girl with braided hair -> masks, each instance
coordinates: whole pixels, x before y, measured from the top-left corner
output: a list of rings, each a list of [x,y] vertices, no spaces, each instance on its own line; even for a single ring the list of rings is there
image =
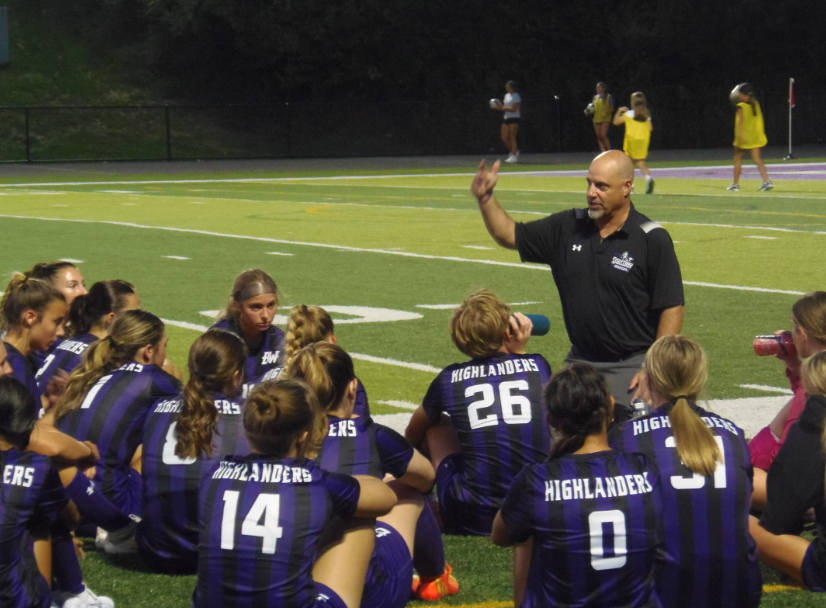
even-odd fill
[[[162,399],[153,404],[147,417],[143,435],[142,460],[142,500],[141,519],[137,531],[138,547],[145,560],[156,572],[195,574],[197,570],[198,530],[197,500],[201,478],[223,458],[235,454],[244,455],[251,451],[243,430],[243,403],[240,392],[247,352],[246,346],[237,335],[214,327],[202,335],[192,345],[188,359],[189,379],[180,395],[172,399]]]

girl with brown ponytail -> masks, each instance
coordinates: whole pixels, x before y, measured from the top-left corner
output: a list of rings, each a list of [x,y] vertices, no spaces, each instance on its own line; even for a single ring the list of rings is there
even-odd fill
[[[305,347],[318,342],[326,342],[336,345],[338,341],[334,333],[334,323],[328,312],[319,306],[301,304],[295,306],[291,309],[286,336],[286,367],[299,351]],[[357,416],[366,416],[370,414],[369,403],[365,389],[362,383],[357,379],[356,399],[353,412]]]
[[[276,284],[270,275],[260,269],[253,269],[242,272],[236,279],[226,307],[220,319],[212,327],[227,330],[242,338],[248,349],[242,393],[244,398],[255,385],[268,380],[276,379],[281,372],[284,361],[284,332],[273,324],[278,305],[278,292]]]
[[[750,529],[756,541],[761,560],[792,577],[811,591],[826,592],[826,472],[826,352],[819,351],[808,359],[802,366],[802,380],[809,397],[797,423],[792,426],[788,434],[788,440],[783,444],[768,473],[767,483],[768,499],[760,519],[750,517]],[[817,531],[814,542],[801,537],[805,515],[813,506]]]
[[[69,331],[65,339],[55,344],[41,365],[36,375],[38,389],[44,390],[53,376],[62,377],[75,369],[81,362],[83,354],[90,344],[107,336],[108,330],[116,314],[126,310],[135,310],[140,308],[140,299],[134,287],[130,283],[120,280],[110,280],[96,283],[85,293],[75,297],[69,308],[67,326]]]
[[[305,381],[314,392],[328,420],[328,431],[316,460],[323,470],[350,475],[369,475],[381,479],[390,474],[396,480],[390,484],[400,501],[388,515],[379,519],[377,524],[383,531],[378,537],[361,604],[362,608],[403,607],[409,598],[413,570],[414,540],[419,540],[417,524],[423,512],[424,500],[423,492],[429,492],[435,480],[435,472],[430,462],[400,435],[391,429],[374,423],[369,416],[353,415],[358,382],[355,376],[351,357],[337,345],[326,342],[316,342],[295,353],[286,368],[285,376]],[[458,585],[446,568],[437,527],[435,535],[423,542],[437,542],[439,547],[423,560],[438,562],[432,577],[420,571],[423,578],[434,579],[419,582],[437,588],[439,578],[442,585],[452,588],[451,594],[458,592]]]
[[[36,369],[28,355],[37,351],[46,351],[62,333],[62,329],[66,308],[64,296],[46,281],[29,278],[20,273],[16,273],[6,288],[0,303],[0,314],[7,332],[3,341],[8,355],[8,361],[15,377],[23,383],[31,393],[36,403],[41,404],[41,395],[45,392],[38,389],[36,378]]]
[[[197,500],[201,478],[223,458],[232,454],[245,455],[250,451],[243,429],[243,403],[240,392],[247,353],[246,346],[238,336],[222,329],[211,329],[196,339],[190,350],[188,363],[189,379],[178,398],[159,400],[151,407],[144,426],[142,453],[142,476],[143,484],[141,518],[137,533],[138,547],[145,560],[155,571],[194,574],[197,570],[198,530]]]
[[[650,415],[629,421],[612,433],[611,445],[622,452],[642,452],[655,463],[663,481],[663,544],[656,571],[657,592],[664,608],[755,608],[760,602],[762,587],[754,541],[748,531],[748,517],[751,499],[753,470],[743,430],[727,420],[698,406],[697,400],[707,381],[708,363],[706,353],[696,341],[681,335],[669,335],[656,340],[646,355],[644,369],[653,411]]]
[[[613,417],[614,401],[604,377],[589,363],[578,362],[554,374],[543,393],[551,428],[556,434],[548,462],[527,465],[513,482],[494,521],[491,540],[499,546],[517,546],[514,552],[514,605],[529,608],[544,606],[571,605],[595,607],[622,606],[632,608],[656,605],[652,575],[657,544],[657,522],[660,506],[659,481],[655,468],[641,454],[624,454],[610,450],[607,429]]]
[[[181,383],[161,369],[166,353],[167,339],[163,322],[151,313],[140,310],[128,310],[117,315],[110,327],[109,336],[90,345],[80,366],[73,371],[62,395],[54,408],[43,419],[80,441],[89,440],[97,445],[101,456],[94,479],[96,489],[126,515],[139,515],[141,486],[141,446],[145,419],[150,407],[160,398],[177,396]]]

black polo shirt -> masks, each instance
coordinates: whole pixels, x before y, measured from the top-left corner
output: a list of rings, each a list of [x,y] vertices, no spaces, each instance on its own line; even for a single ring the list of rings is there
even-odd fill
[[[587,209],[573,209],[554,214],[536,221],[516,224],[516,245],[522,261],[549,264],[561,299],[564,320],[574,357],[597,362],[616,362],[644,352],[655,341],[661,310],[685,304],[680,268],[670,236],[666,230],[637,211],[632,204],[628,217],[623,227],[603,241],[596,225],[587,215]]]

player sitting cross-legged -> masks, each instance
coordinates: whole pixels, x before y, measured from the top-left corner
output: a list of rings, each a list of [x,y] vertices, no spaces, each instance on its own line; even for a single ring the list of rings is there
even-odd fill
[[[491,292],[482,290],[474,294],[455,310],[450,322],[450,332],[455,345],[471,360],[446,367],[432,383],[421,405],[414,413],[405,434],[411,444],[429,453],[435,468],[439,507],[445,532],[449,534],[489,536],[494,518],[514,477],[527,465],[545,461],[550,447],[550,436],[546,412],[542,404],[542,390],[550,375],[550,366],[540,354],[525,354],[525,347],[532,327],[529,319],[518,313],[512,316],[507,305]]]

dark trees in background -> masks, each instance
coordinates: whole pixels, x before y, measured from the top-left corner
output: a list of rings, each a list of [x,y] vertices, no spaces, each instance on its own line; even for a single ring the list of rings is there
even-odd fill
[[[597,80],[607,80],[614,90],[656,89],[673,94],[697,94],[709,89],[726,91],[738,82],[749,80],[764,89],[782,88],[790,75],[812,87],[821,86],[825,67],[822,39],[826,18],[826,4],[820,0],[690,0],[519,0],[488,2],[460,0],[93,0],[57,10],[83,11],[75,15],[102,44],[133,48],[132,56],[149,62],[172,81],[186,84],[176,93],[225,101],[257,99],[334,100],[459,99],[500,93],[505,80],[514,79],[523,85],[523,94],[537,97],[561,94],[586,100]],[[55,0],[36,0],[54,7],[66,4]]]

